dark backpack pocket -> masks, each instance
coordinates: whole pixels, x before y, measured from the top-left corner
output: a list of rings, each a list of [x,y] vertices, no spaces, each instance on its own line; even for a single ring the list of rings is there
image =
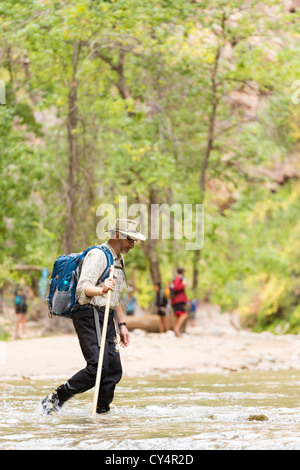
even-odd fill
[[[53,313],[57,315],[61,315],[70,308],[71,300],[71,291],[56,291],[53,297],[52,303],[52,307]]]

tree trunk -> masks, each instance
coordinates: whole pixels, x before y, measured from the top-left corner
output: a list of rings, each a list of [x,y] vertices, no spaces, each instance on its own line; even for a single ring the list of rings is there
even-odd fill
[[[159,264],[159,259],[157,251],[157,239],[151,239],[151,205],[156,203],[155,191],[152,189],[150,189],[149,196],[149,203],[147,212],[148,214],[148,236],[149,234],[148,240],[142,243],[142,247],[145,257],[148,262],[151,276],[153,284],[161,282],[161,276]]]
[[[161,283],[160,263],[158,254],[157,249],[158,244],[158,240],[154,238],[151,238],[152,234],[151,233],[151,204],[156,204],[157,202],[155,195],[155,190],[151,189],[149,191],[149,204],[147,205],[148,225],[148,239],[142,243],[142,247],[144,255],[149,265],[150,274],[152,279],[153,284]]]
[[[151,333],[159,333],[159,324],[160,322],[158,314],[145,314],[141,316],[130,315],[124,316],[125,322],[126,320],[128,330],[131,331],[135,329],[139,329]],[[170,330],[173,330],[174,324],[174,315],[169,315],[169,324]]]
[[[68,99],[68,116],[67,121],[68,141],[69,151],[68,174],[67,206],[67,213],[66,230],[64,240],[64,249],[66,254],[72,251],[73,239],[73,228],[74,222],[73,218],[75,198],[75,176],[78,158],[77,145],[75,131],[78,122],[77,91],[78,83],[76,77],[79,57],[80,51],[80,47],[78,43],[74,41],[73,50],[73,72]]]
[[[207,141],[204,158],[202,164],[199,181],[200,195],[203,205],[205,198],[207,171],[210,157],[213,146],[215,135],[215,130],[217,109],[219,100],[217,95],[218,89],[217,77],[222,46],[220,44],[217,49],[211,76],[211,83],[212,103],[211,112],[209,118],[209,125],[207,137]],[[193,290],[195,297],[197,292],[199,275],[199,265],[201,254],[201,250],[195,250],[193,266]],[[222,20],[222,39],[221,44],[223,44],[225,29],[225,24],[226,18],[224,13]]]
[[[143,246],[142,244],[144,254],[149,264],[150,272],[153,283],[153,284],[160,283],[161,283],[161,277],[159,265],[159,260],[158,255],[156,250],[157,240],[151,240],[150,237],[147,241],[143,242]]]

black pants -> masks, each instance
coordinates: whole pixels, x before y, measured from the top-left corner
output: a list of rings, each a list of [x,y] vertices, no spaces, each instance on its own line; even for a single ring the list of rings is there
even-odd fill
[[[99,355],[99,348],[94,315],[92,307],[85,310],[80,310],[73,313],[73,322],[79,341],[82,352],[87,364],[85,368],[81,370],[68,380],[68,388],[72,394],[76,394],[84,392],[92,388],[95,384],[96,379]],[[115,326],[112,313],[110,313],[108,322],[106,339],[101,377],[100,390],[98,402],[98,406],[107,406],[113,401],[115,386],[121,380],[122,374],[122,368],[120,358],[120,353],[116,349],[116,335]],[[101,329],[103,328],[104,312],[98,311]]]

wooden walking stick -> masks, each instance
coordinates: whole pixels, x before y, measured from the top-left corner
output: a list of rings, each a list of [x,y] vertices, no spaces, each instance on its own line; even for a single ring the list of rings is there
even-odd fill
[[[92,411],[92,415],[95,415],[97,406],[101,378],[104,353],[108,322],[112,291],[108,290],[105,310],[103,323],[103,327],[102,331],[100,348],[98,364],[96,379]],[[113,279],[114,266],[112,264],[111,268],[109,278]]]

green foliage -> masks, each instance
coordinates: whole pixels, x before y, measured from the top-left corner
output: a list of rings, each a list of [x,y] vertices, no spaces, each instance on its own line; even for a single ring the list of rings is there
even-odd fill
[[[10,335],[5,329],[3,326],[0,326],[0,341],[5,341],[9,339]]]
[[[190,2],[170,0],[166,2],[65,0],[22,1],[2,0],[0,7],[1,42],[0,51],[0,78],[6,81],[7,105],[0,105],[0,241],[3,248],[0,254],[0,288],[20,275],[13,267],[20,263],[51,267],[53,260],[64,249],[67,231],[72,230],[72,250],[79,251],[89,244],[96,243],[97,207],[102,203],[118,204],[119,196],[127,196],[128,204],[143,203],[149,211],[152,203],[183,204],[205,203],[205,241],[198,264],[199,283],[196,291],[191,288],[195,258],[194,252],[185,249],[186,240],[161,240],[149,247],[149,253],[139,245],[128,257],[128,270],[137,280],[139,301],[145,308],[153,296],[149,265],[157,258],[163,282],[172,279],[175,266],[185,265],[189,296],[208,297],[226,310],[237,310],[246,324],[259,329],[272,328],[279,322],[289,322],[291,331],[296,333],[299,323],[299,199],[299,182],[288,177],[276,180],[273,170],[286,163],[296,176],[299,138],[299,108],[291,102],[291,85],[297,78],[299,47],[298,14],[284,14],[280,0],[266,2],[233,0]],[[73,226],[67,228],[71,216]]]
[[[295,224],[296,216],[299,210],[300,198],[300,187],[298,182],[291,182],[278,190],[275,194],[271,194],[265,189],[249,197],[248,191],[232,208],[230,218],[220,219],[220,226],[216,229],[217,235],[212,239],[213,245],[223,243],[223,254],[217,269],[220,276],[220,292],[217,288],[213,296],[215,301],[222,304],[224,309],[236,309],[247,326],[255,326],[259,329],[265,329],[280,321],[286,322],[289,317],[293,316],[293,330],[295,326],[297,307],[299,300],[299,224]],[[206,243],[211,244],[209,238]],[[211,277],[207,282],[211,284]],[[210,245],[205,248],[210,250]],[[210,274],[214,277],[215,273]]]

